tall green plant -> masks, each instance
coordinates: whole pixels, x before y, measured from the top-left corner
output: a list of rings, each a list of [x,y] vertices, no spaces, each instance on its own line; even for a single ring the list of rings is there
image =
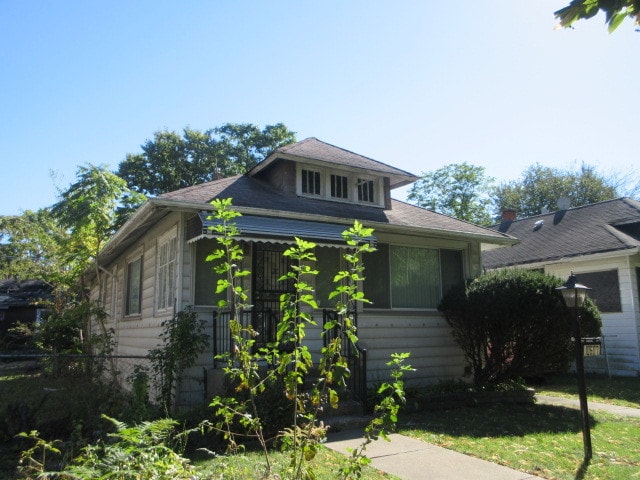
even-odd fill
[[[241,247],[234,239],[239,233],[233,220],[241,214],[231,208],[231,199],[215,199],[212,203],[215,209],[213,217],[219,222],[210,228],[218,235],[217,239],[219,247],[207,257],[207,261],[216,262],[214,269],[222,277],[217,280],[217,293],[230,292],[231,300],[220,300],[218,308],[230,310],[231,316],[229,326],[234,350],[226,354],[228,363],[224,370],[229,381],[234,387],[240,398],[217,396],[210,402],[219,418],[214,427],[223,432],[233,450],[238,446],[237,437],[247,435],[258,441],[261,446],[267,465],[267,475],[271,474],[271,465],[263,422],[258,410],[257,398],[275,378],[275,372],[270,370],[262,377],[260,365],[265,359],[277,356],[277,348],[255,349],[255,339],[258,333],[251,325],[242,325],[242,311],[248,307],[247,302],[248,297],[242,285],[242,279],[251,273],[242,268],[243,252]],[[241,432],[235,431],[238,422],[242,428]]]
[[[359,302],[368,302],[358,287],[364,279],[363,254],[375,250],[368,240],[374,231],[357,222],[343,233],[348,250],[344,257],[347,267],[334,276],[336,287],[329,297],[336,300],[337,320],[325,324],[322,335],[327,335],[332,331],[340,331],[343,335],[333,335],[322,350],[317,365],[305,341],[307,327],[316,325],[311,312],[318,307],[314,297],[310,278],[318,273],[312,266],[316,259],[314,252],[315,243],[296,238],[295,244],[282,254],[290,259],[291,270],[279,280],[292,283],[294,290],[292,294],[284,294],[280,297],[282,316],[277,327],[276,342],[257,349],[255,339],[258,334],[251,325],[243,326],[241,320],[242,310],[247,307],[247,295],[241,284],[242,278],[250,273],[241,267],[243,253],[234,238],[239,232],[232,221],[240,214],[232,210],[230,199],[212,201],[215,211],[212,217],[219,222],[212,228],[218,236],[219,247],[207,259],[218,262],[216,272],[225,276],[218,281],[217,294],[226,290],[231,293],[231,301],[221,301],[219,307],[231,309],[230,331],[234,350],[226,355],[228,362],[225,372],[237,395],[230,397],[217,396],[211,403],[220,419],[213,427],[223,432],[233,448],[238,446],[237,438],[242,434],[258,440],[262,447],[266,463],[266,476],[271,475],[271,463],[263,422],[257,407],[258,397],[279,379],[284,381],[284,394],[293,404],[291,424],[280,433],[283,444],[292,450],[287,478],[304,479],[316,478],[310,464],[326,434],[327,428],[318,418],[324,408],[337,408],[339,400],[339,392],[343,390],[350,374],[347,360],[343,355],[343,341],[358,343],[354,316]],[[389,422],[396,419],[397,403],[404,398],[401,374],[379,391],[385,400],[376,411],[378,415],[368,431],[368,443],[378,436]],[[306,391],[302,388],[306,377],[315,369],[319,378]],[[364,447],[354,454],[354,463],[348,470],[352,472],[360,472],[357,462],[364,456]],[[403,356],[394,359],[397,366],[404,360]],[[236,432],[239,424],[244,431]],[[266,370],[260,365],[271,365]],[[408,368],[398,368],[401,373]]]

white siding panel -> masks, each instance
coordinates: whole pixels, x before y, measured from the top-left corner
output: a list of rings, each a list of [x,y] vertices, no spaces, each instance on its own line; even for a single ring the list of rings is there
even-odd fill
[[[463,376],[466,363],[462,351],[454,342],[450,328],[443,317],[435,312],[421,315],[408,314],[404,315],[397,312],[390,313],[362,314],[359,318],[359,330],[358,334],[362,347],[367,348],[368,370],[368,377],[370,388],[389,379],[390,367],[386,365],[392,353],[409,352],[410,356],[406,362],[416,370],[406,374],[407,387],[425,386],[443,380],[459,379]]]
[[[586,260],[569,264],[561,264],[549,265],[545,266],[545,272],[559,277],[564,280],[573,272],[577,274],[585,272],[591,272],[618,269],[622,312],[608,313],[602,313],[603,328],[602,332],[604,339],[606,356],[603,361],[593,361],[589,360],[590,364],[598,365],[596,372],[622,376],[634,376],[640,374],[640,353],[639,349],[640,337],[640,324],[637,304],[638,300],[638,294],[635,268],[638,263],[637,257],[626,257],[609,258],[594,260]]]

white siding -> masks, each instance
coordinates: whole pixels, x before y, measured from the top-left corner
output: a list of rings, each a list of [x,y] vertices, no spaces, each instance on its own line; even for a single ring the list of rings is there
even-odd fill
[[[463,378],[466,363],[463,353],[453,339],[450,328],[444,318],[436,312],[425,313],[419,315],[391,312],[387,313],[360,313],[358,336],[362,347],[367,349],[369,387],[372,387],[389,380],[390,367],[386,365],[392,353],[409,352],[411,357],[405,362],[417,370],[405,375],[407,387],[419,387],[443,381]]]
[[[616,257],[590,260],[586,259],[579,262],[556,264],[545,266],[545,272],[566,279],[572,272],[576,274],[617,269],[618,272],[622,312],[602,313],[603,330],[602,330],[605,347],[602,352],[607,354],[600,359],[586,357],[585,368],[601,373],[623,376],[634,376],[640,374],[640,314],[638,308],[638,291],[636,267],[640,266],[640,260],[638,255],[631,257]]]

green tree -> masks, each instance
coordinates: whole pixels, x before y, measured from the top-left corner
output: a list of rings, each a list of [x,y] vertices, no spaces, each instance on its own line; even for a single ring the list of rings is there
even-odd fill
[[[408,195],[408,200],[416,205],[463,220],[479,224],[489,224],[491,220],[489,208],[490,204],[489,192],[494,179],[486,176],[484,167],[470,165],[465,162],[460,164],[451,164],[434,171],[423,173],[422,177],[412,187]]]
[[[558,169],[535,164],[526,169],[520,180],[503,183],[494,189],[492,194],[498,215],[506,209],[515,209],[519,216],[526,217],[538,215],[546,209],[554,210],[557,204],[558,199],[564,197],[568,198],[572,206],[582,206],[618,197],[617,188],[610,180],[597,173],[594,167],[584,164],[576,171]]]
[[[229,123],[206,131],[184,128],[182,135],[168,130],[155,132],[153,140],[147,140],[142,146],[142,153],[128,154],[120,164],[116,173],[126,181],[130,189],[139,193],[152,196],[220,178],[244,173],[277,148],[295,141],[295,134],[282,124],[270,125],[261,130],[255,125]]]
[[[609,32],[613,32],[627,17],[632,18],[636,24],[640,23],[640,0],[572,0],[569,5],[553,13],[559,21],[561,27],[571,27],[577,21],[583,19],[589,19],[595,16],[602,10],[605,14],[605,21],[608,26]]]
[[[106,315],[98,314],[100,307],[85,299],[78,301],[78,296],[72,295],[74,291],[84,293],[86,285],[86,275],[92,266],[98,285],[98,298],[102,298],[102,288],[100,272],[97,257],[117,228],[117,209],[130,194],[125,181],[102,166],[87,165],[78,167],[76,181],[65,190],[60,192],[58,202],[52,206],[51,212],[58,224],[69,233],[63,245],[66,263],[74,266],[74,280],[65,299],[58,291],[60,300],[51,316],[52,319],[65,316],[65,310],[78,312],[78,326],[86,343],[83,345],[88,352],[96,347],[108,352],[110,348],[110,334],[104,323]],[[95,320],[100,330],[100,335],[91,335],[89,327],[91,320]],[[115,369],[113,363],[110,369],[115,376]]]
[[[78,167],[76,182],[69,186],[67,190],[60,192],[58,202],[52,206],[52,213],[62,227],[67,228],[70,234],[65,246],[69,261],[79,264],[81,269],[86,269],[95,258],[105,245],[117,228],[117,209],[130,193],[124,180],[109,171],[103,166],[88,165]],[[98,267],[96,263],[96,274]]]
[[[65,262],[65,254],[64,245],[68,242],[69,233],[59,225],[49,209],[42,209],[37,211],[25,211],[21,215],[7,216],[0,216],[0,278],[14,278],[20,281],[30,279],[43,280],[51,285],[68,284],[73,281],[74,266]]]

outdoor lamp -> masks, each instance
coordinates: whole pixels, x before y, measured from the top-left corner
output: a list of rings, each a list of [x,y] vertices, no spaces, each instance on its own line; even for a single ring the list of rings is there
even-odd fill
[[[577,278],[572,272],[567,281],[563,286],[555,289],[562,293],[566,306],[572,310],[574,319],[574,327],[575,331],[574,338],[576,354],[576,372],[578,380],[580,406],[582,425],[582,430],[584,449],[584,460],[587,461],[592,458],[592,451],[589,419],[584,370],[584,355],[582,341],[581,328],[579,318],[579,310],[584,304],[587,292],[590,288],[577,282]]]
[[[557,290],[560,290],[563,296],[566,306],[570,308],[581,308],[584,304],[586,297],[587,290],[591,290],[590,288],[577,282],[576,277],[572,272],[568,279],[562,287],[558,287]]]

